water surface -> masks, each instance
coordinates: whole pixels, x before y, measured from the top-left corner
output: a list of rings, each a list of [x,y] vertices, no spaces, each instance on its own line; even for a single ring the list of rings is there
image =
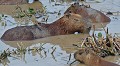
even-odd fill
[[[76,47],[72,45],[75,44],[76,44],[80,45],[84,38],[88,36],[90,34],[69,34],[71,35],[66,35],[56,36],[39,39],[34,40],[30,41],[0,41],[0,53],[1,53],[5,50],[9,48],[10,51],[16,50],[16,49],[21,47],[27,51],[23,52],[18,52],[18,54],[15,54],[11,57],[9,57],[4,60],[2,60],[2,64],[1,62],[0,66],[5,66],[3,65],[10,66],[36,66],[40,65],[45,66],[69,66],[69,65],[73,60],[74,62],[73,53],[79,49],[79,48]],[[35,8],[34,7],[38,8],[41,7],[45,7],[46,5],[46,11],[49,12],[55,12],[53,11],[59,12],[61,9],[61,15],[53,14],[46,14],[49,15],[48,22],[48,23],[52,23],[54,21],[58,19],[62,16],[64,15],[64,11],[68,8],[73,1],[62,2],[52,1],[54,0],[48,1],[50,0],[46,1],[42,0],[41,2],[42,2],[43,5],[41,5],[41,3],[37,2],[33,3],[35,4],[31,4],[19,5],[24,9],[31,7]],[[109,32],[109,33],[113,33],[111,34],[117,33],[119,36],[120,30],[120,17],[119,15],[115,16],[107,15],[111,18],[111,22],[109,23],[103,23],[105,30],[108,26]],[[7,19],[12,21],[13,23],[17,22],[11,17],[12,15],[12,10],[14,10],[15,5],[0,5],[1,10],[0,11],[1,15],[3,13],[10,15]],[[105,60],[118,64],[120,64],[120,56],[112,56],[104,58]],[[1,26],[0,27],[0,38],[2,35],[6,30],[16,26],[16,24],[14,25],[10,23],[10,24],[5,27]],[[100,31],[104,36],[105,34],[103,28],[100,23],[96,23],[96,29],[95,33],[98,34]],[[95,8],[99,10],[101,10],[98,8],[94,6],[98,4],[98,5],[103,4],[106,6],[108,5],[104,4],[105,2],[101,3],[94,3],[89,2],[90,5],[91,3],[91,7]],[[81,63],[77,62],[72,65],[74,66],[86,66],[83,64],[79,64]],[[69,57],[71,53],[71,59],[69,62]],[[37,50],[42,47],[44,49],[40,50]],[[91,30],[90,35],[91,35],[93,30]],[[55,48],[55,50],[53,54],[50,53],[52,53]],[[56,4],[61,4],[59,5],[54,5]],[[28,49],[34,49],[32,50],[28,51],[30,50]],[[37,19],[38,21],[41,19]],[[8,11],[6,10],[11,9]],[[102,6],[101,9],[103,9]],[[116,7],[118,8],[117,5]],[[5,8],[7,9],[2,9]],[[116,10],[117,12],[117,9]]]

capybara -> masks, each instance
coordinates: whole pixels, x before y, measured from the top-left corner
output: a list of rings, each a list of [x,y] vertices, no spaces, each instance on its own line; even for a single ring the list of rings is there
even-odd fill
[[[75,51],[74,57],[76,60],[77,61],[78,61],[87,65],[88,66],[120,66],[120,65],[118,65],[114,63],[103,60],[103,59],[95,54],[92,50],[88,49],[82,49],[78,50],[76,53]]]
[[[79,3],[75,3],[71,5],[65,12],[65,14],[68,13],[73,13],[81,15],[83,18],[91,19],[91,21],[95,23],[98,22],[110,22],[111,21],[109,17],[105,15],[101,12],[90,7],[91,6],[87,7],[85,6],[87,5],[82,4],[84,5],[79,5]]]
[[[74,34],[74,32],[85,33],[89,33],[89,32],[91,28],[91,22],[89,20],[85,19],[83,19],[80,15],[71,13],[67,14],[66,14],[62,17],[54,22],[50,24],[46,24],[40,23],[38,25],[26,26],[18,26],[11,29],[9,29],[2,35],[1,39],[6,41],[10,41],[23,40],[31,40],[35,39],[40,38],[51,36],[60,35],[70,34]]]

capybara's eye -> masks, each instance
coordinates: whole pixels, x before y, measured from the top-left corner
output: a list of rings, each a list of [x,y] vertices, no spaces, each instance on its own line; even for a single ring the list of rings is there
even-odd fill
[[[78,19],[74,19],[76,21],[80,21]]]
[[[78,54],[81,55],[83,53],[81,52]]]

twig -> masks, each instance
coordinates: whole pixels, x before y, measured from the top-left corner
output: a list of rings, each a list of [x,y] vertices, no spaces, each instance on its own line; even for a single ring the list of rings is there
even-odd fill
[[[80,48],[77,44],[72,44],[72,45],[77,47]]]
[[[52,54],[55,52],[56,48],[56,46],[51,53]]]
[[[17,42],[18,48],[18,49],[22,50],[22,48],[20,44],[18,43]]]
[[[81,45],[81,49],[82,48],[86,40],[86,38],[85,38],[82,43]]]
[[[107,32],[104,27],[102,23],[101,24],[101,25],[106,34],[107,34]]]
[[[40,46],[40,50],[45,49],[42,47],[46,44],[41,44]]]
[[[69,59],[67,63],[68,64],[71,58],[71,53],[69,56]]]
[[[70,62],[70,66],[77,61],[78,60],[74,60],[71,64]]]
[[[41,50],[38,52],[37,52],[40,56],[42,59],[43,55],[41,54]]]
[[[118,37],[118,33],[115,33],[115,34],[119,39],[120,37],[119,35]]]
[[[92,37],[91,37],[94,44],[95,45],[99,47],[99,44],[94,36]]]
[[[51,54],[53,59],[56,61],[57,61],[54,55],[52,54]]]
[[[118,44],[116,44],[113,40],[113,44],[117,47],[115,48],[119,49],[120,52],[120,48]]]
[[[96,39],[94,34],[95,30],[95,25],[93,25],[93,32],[92,37],[94,44],[97,44],[95,45],[99,46],[99,44]]]
[[[45,51],[44,50],[45,58],[47,57],[47,52]]]

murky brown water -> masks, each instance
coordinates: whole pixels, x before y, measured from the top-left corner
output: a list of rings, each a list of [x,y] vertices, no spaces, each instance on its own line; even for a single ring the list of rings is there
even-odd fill
[[[40,65],[45,66],[69,66],[69,65],[73,60],[74,62],[73,54],[77,49],[78,51],[78,48],[74,46],[73,45],[73,44],[77,44],[80,45],[84,38],[90,35],[88,34],[72,34],[70,35],[65,35],[49,37],[40,39],[38,39],[30,41],[6,41],[4,42],[0,41],[0,52],[1,52],[6,49],[9,48],[12,50],[13,49],[15,49],[19,47],[18,45],[20,45],[27,49],[32,48],[37,48],[41,46],[41,45],[45,43],[45,45],[43,45],[43,48],[46,48],[42,51],[38,51],[34,50],[29,52],[27,51],[25,54],[21,52],[20,55],[14,55],[14,57],[9,57],[5,60],[4,60],[0,66],[2,66],[6,64],[8,64],[10,66],[34,66],[32,65],[36,66]],[[14,10],[16,6],[17,5],[0,5],[0,13],[4,13],[6,14],[13,15],[13,13],[12,13]],[[120,24],[120,23],[117,22],[119,21],[113,21],[115,20],[111,21],[111,23],[109,23],[103,24],[106,29],[106,26],[110,28],[110,33],[116,33],[116,32],[118,33],[120,32],[119,29],[115,29],[117,30],[112,29],[117,26],[117,28],[119,27],[118,24]],[[28,4],[20,5],[23,9],[28,9],[29,7],[36,8],[34,9],[39,8],[43,7],[42,6],[41,3],[37,2],[36,2],[32,4]],[[120,56],[112,56],[110,57],[106,57],[105,60],[119,64],[120,64]],[[96,33],[101,32],[104,34],[104,32],[100,24],[96,23],[98,24],[94,24],[96,25]],[[77,62],[72,65],[74,66],[86,66],[83,64],[79,64],[79,62]],[[68,65],[67,63],[69,59],[69,55],[72,54],[72,58],[69,63]],[[54,55],[51,55],[51,53],[55,47],[56,47],[56,52],[55,50]],[[92,31],[92,29],[90,33],[91,35]],[[46,56],[45,54],[44,52],[46,52]],[[115,23],[114,24],[114,25],[111,24]],[[69,2],[71,2],[70,0]],[[112,31],[114,30],[114,32]],[[51,49],[52,47],[53,49]]]

